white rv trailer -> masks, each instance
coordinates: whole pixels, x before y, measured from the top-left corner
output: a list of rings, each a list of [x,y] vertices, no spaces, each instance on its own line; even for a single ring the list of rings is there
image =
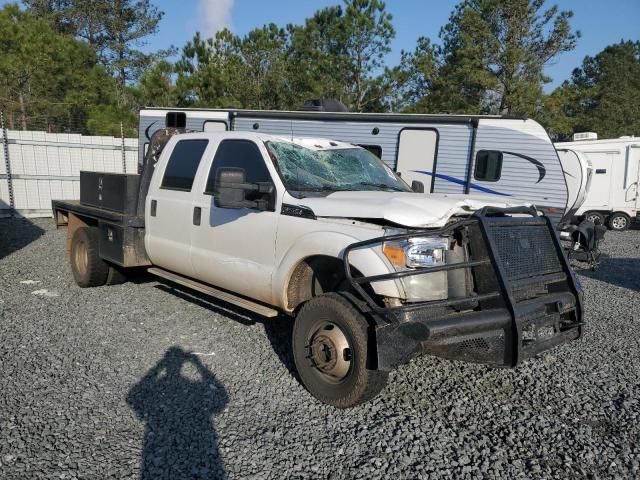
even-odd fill
[[[638,184],[640,180],[640,138],[628,137],[623,137],[617,139],[585,140],[569,142],[555,143],[558,150],[568,149],[580,152],[592,163],[593,173],[591,184],[585,200],[581,207],[577,211],[575,215],[593,220],[597,220],[615,230],[625,230],[638,215],[640,211],[640,194]]]
[[[153,133],[159,128],[170,126],[199,131],[226,130],[256,131],[288,137],[324,137],[359,145],[375,153],[410,184],[415,180],[423,183],[425,192],[479,195],[532,203],[558,223],[569,213],[567,185],[557,153],[545,130],[534,120],[493,116],[346,113],[342,112],[284,111],[177,109],[146,108],[140,111],[139,134],[140,159],[144,158],[146,147]]]
[[[591,161],[583,154],[578,151],[569,149],[557,148],[558,155],[561,163],[567,184],[568,192],[568,200],[567,217],[572,218],[585,202],[591,183],[593,172]]]

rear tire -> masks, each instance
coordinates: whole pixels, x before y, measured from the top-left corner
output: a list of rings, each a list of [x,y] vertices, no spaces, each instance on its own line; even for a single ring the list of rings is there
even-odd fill
[[[608,221],[608,225],[611,230],[619,231],[623,231],[628,229],[630,225],[631,220],[629,216],[621,212],[614,212],[610,217]]]
[[[605,218],[601,213],[594,211],[589,211],[591,212],[586,212],[584,215],[584,219],[592,222],[596,225],[605,225]]]
[[[77,285],[83,288],[106,285],[109,273],[109,265],[99,257],[99,232],[97,228],[93,227],[80,227],[75,231],[71,241],[70,256],[71,269]]]
[[[343,296],[337,293],[328,293],[312,298],[303,305],[295,320],[292,338],[294,360],[299,375],[304,385],[311,394],[322,402],[340,408],[348,408],[365,402],[376,396],[386,385],[388,372],[368,369],[368,324],[366,318]]]

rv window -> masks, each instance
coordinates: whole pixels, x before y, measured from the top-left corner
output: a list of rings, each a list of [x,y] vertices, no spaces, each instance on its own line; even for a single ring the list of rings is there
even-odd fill
[[[367,150],[371,153],[375,155],[379,158],[382,159],[382,147],[378,145],[374,145],[358,144],[358,146],[363,148]]]
[[[245,169],[245,181],[248,183],[271,182],[271,177],[267,168],[263,157],[257,145],[251,140],[225,140],[221,142],[216,152],[206,185],[205,193],[215,195],[215,181],[218,169],[225,167],[231,167]],[[250,194],[248,200],[253,199]]]
[[[186,113],[182,112],[170,112],[166,114],[166,126],[176,128],[186,128]]]
[[[200,139],[195,140],[184,140],[177,142],[172,152],[167,164],[161,186],[162,189],[178,190],[187,192],[191,190],[195,175],[202,156],[208,144],[208,140]]]
[[[493,182],[500,180],[503,158],[503,154],[499,151],[482,150],[477,152],[474,176],[476,180]]]

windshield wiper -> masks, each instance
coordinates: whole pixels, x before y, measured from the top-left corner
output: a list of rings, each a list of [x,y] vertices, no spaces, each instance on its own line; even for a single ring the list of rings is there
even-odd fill
[[[326,186],[312,187],[314,188],[295,189],[296,191],[311,192],[321,192],[328,191],[332,192],[337,191],[344,191],[348,189],[335,187],[328,186],[324,185]]]
[[[405,191],[405,190],[398,187],[392,186],[382,183],[375,183],[363,182],[359,182],[352,185],[355,185],[373,187],[395,191],[401,192]]]

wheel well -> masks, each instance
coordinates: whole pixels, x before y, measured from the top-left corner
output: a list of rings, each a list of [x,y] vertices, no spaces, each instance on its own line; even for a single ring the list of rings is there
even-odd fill
[[[299,263],[295,268],[289,280],[287,288],[287,309],[293,311],[306,301],[313,297],[324,293],[345,290],[348,286],[344,270],[344,265],[343,260],[329,256],[319,255],[306,258]]]
[[[631,216],[625,212],[621,211],[615,211],[610,214],[610,217],[617,215],[621,215],[627,217],[629,220],[631,217]]]

